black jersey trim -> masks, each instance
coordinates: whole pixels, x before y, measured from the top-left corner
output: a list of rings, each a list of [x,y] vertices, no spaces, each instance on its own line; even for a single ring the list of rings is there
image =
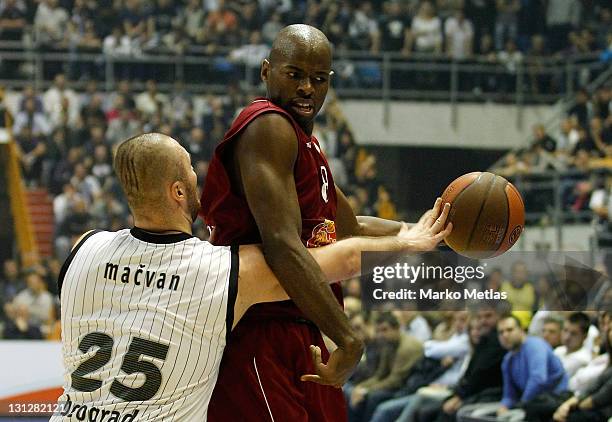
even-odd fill
[[[193,236],[187,233],[178,233],[170,234],[158,233],[147,231],[137,227],[133,227],[130,231],[130,234],[134,237],[142,241],[150,243],[159,244],[167,244],[176,243],[187,240],[193,237]]]
[[[229,280],[227,309],[226,314],[226,341],[228,340],[234,323],[234,310],[237,296],[238,288],[239,262],[239,245],[233,245],[230,247],[231,253],[231,264]]]
[[[92,236],[97,233],[103,232],[97,229],[89,232],[74,246],[66,260],[62,266],[59,274],[57,282],[58,290],[58,296],[61,297],[61,292],[64,280],[66,273],[76,254],[83,244]]]

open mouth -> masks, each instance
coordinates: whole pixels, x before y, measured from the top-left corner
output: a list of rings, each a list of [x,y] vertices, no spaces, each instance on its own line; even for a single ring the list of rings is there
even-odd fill
[[[293,103],[292,103],[291,107],[297,114],[308,117],[313,115],[314,113],[314,106],[309,103],[295,102]]]

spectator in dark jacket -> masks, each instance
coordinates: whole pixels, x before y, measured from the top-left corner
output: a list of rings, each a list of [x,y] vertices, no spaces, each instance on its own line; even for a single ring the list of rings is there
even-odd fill
[[[437,414],[437,421],[455,421],[455,414],[463,404],[497,400],[501,399],[502,376],[501,369],[501,363],[506,352],[499,343],[496,325],[501,315],[505,313],[502,309],[498,308],[492,303],[482,301],[479,305],[476,316],[481,329],[481,340],[475,348],[466,372],[454,389],[452,397],[436,408],[422,409],[421,416],[430,415],[430,418]]]

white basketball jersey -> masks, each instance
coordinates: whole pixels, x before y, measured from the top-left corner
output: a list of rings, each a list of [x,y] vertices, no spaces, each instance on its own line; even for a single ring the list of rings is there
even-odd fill
[[[237,288],[238,257],[236,248],[214,246],[188,234],[159,235],[135,228],[112,232],[92,232],[73,249],[60,274],[61,320],[64,366],[64,393],[59,399],[63,412],[52,416],[51,421],[82,420],[104,422],[155,421],[205,421],[209,402],[216,382],[227,335],[231,329]]]

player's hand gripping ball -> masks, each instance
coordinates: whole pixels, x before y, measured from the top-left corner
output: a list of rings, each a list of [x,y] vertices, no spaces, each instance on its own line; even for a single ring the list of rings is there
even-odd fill
[[[500,255],[509,249],[516,243],[524,228],[525,213],[523,200],[517,189],[503,177],[487,172],[472,172],[455,179],[445,190],[442,195],[442,201],[451,203],[451,209],[446,223],[453,222],[453,230],[445,240],[446,244],[459,254],[472,258],[488,258]]]

